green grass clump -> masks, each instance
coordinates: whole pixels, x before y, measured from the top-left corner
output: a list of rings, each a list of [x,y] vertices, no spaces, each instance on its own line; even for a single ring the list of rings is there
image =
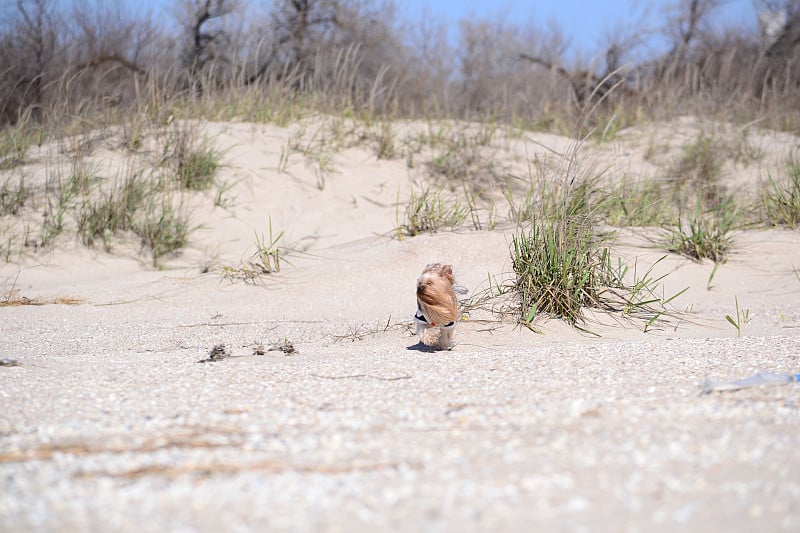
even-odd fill
[[[177,180],[182,188],[194,191],[199,191],[208,190],[214,183],[215,178],[220,165],[220,155],[214,148],[207,146],[200,146],[202,147],[184,153],[178,160],[177,173]]]
[[[307,166],[313,169],[317,179],[317,186],[319,190],[323,190],[330,175],[336,172],[335,160],[338,155],[345,147],[348,134],[344,133],[344,127],[341,121],[334,121],[331,123],[325,122],[311,131],[309,129],[309,124],[303,123],[281,151],[281,156],[278,168],[278,172],[285,172],[291,155],[296,153],[303,156]]]
[[[281,231],[277,236],[273,236],[273,230],[271,218],[269,224],[269,240],[265,239],[263,234],[259,237],[256,233],[256,251],[252,257],[250,263],[257,263],[264,273],[280,272],[281,266],[281,258],[284,252],[278,245],[279,241],[283,238],[285,232]]]
[[[238,267],[224,266],[221,270],[223,277],[232,280],[240,279],[248,283],[254,283],[262,276],[280,272],[282,259],[286,256],[286,250],[278,244],[284,236],[285,232],[281,231],[276,235],[274,234],[271,217],[269,223],[269,240],[262,235],[255,234],[255,251],[248,260],[242,261]]]
[[[389,160],[398,157],[399,151],[396,144],[396,136],[390,121],[382,121],[379,130],[375,136],[376,147],[375,148],[376,154],[378,159]]]
[[[518,297],[523,324],[530,324],[538,314],[543,313],[564,320],[573,325],[582,317],[582,308],[602,306],[604,288],[617,284],[610,274],[608,249],[603,245],[605,238],[597,232],[596,223],[598,214],[595,209],[598,177],[578,172],[574,153],[571,159],[565,160],[558,171],[567,175],[568,179],[554,179],[541,171],[539,180],[532,180],[524,201],[516,206],[507,194],[512,210],[511,216],[520,225],[520,229],[512,238],[511,259],[515,277],[514,290]]]
[[[463,223],[470,213],[468,205],[448,196],[445,192],[443,183],[429,185],[418,192],[412,189],[410,202],[405,211],[404,216],[405,221],[401,223],[398,216],[398,223],[395,233],[400,238],[407,236],[415,236],[426,233],[435,233],[449,229],[455,229]]]
[[[24,176],[20,176],[17,181],[11,178],[7,178],[0,186],[0,217],[7,215],[18,215],[28,200],[33,194],[32,188],[25,183]]]
[[[800,162],[792,161],[787,166],[788,179],[781,183],[776,182],[770,175],[769,186],[762,192],[761,201],[765,222],[769,225],[796,228],[800,225]]]
[[[134,170],[123,180],[121,184],[106,192],[102,193],[94,200],[87,198],[79,207],[76,214],[77,232],[84,245],[91,246],[100,240],[107,251],[111,251],[111,237],[130,231],[141,239],[142,248],[150,252],[153,265],[157,267],[164,256],[185,246],[192,230],[188,215],[173,206],[170,192],[164,188],[164,182],[146,174],[143,169]]]
[[[449,147],[434,157],[430,164],[430,171],[433,176],[449,179],[459,179],[464,180],[470,177],[470,168],[479,161],[479,156],[475,150],[467,150],[457,144]]]
[[[73,157],[71,163],[70,171],[65,180],[61,185],[70,198],[81,195],[87,195],[92,189],[92,185],[102,180],[100,176],[100,164],[89,162],[80,157]]]
[[[635,227],[658,226],[668,223],[674,223],[677,217],[672,206],[665,197],[665,191],[661,184],[652,180],[634,182],[623,180],[608,191],[605,198],[600,207],[604,214],[607,223],[613,226],[631,226]]]
[[[221,165],[222,153],[214,147],[213,143],[207,139],[201,140],[197,139],[197,130],[187,123],[176,121],[165,133],[162,141],[161,152],[161,161],[174,175],[174,179],[182,189],[193,191],[204,191],[210,189],[215,182],[216,175]]]
[[[488,125],[481,125],[477,131],[459,131],[450,135],[446,135],[441,132],[432,134],[417,140],[422,143],[428,143],[428,147],[434,152],[430,161],[427,165],[427,170],[430,177],[434,179],[444,179],[451,183],[456,181],[461,184],[466,183],[476,190],[484,190],[490,188],[497,179],[501,177],[503,171],[496,155],[496,149],[490,145],[496,129]]]
[[[79,193],[78,178],[74,172],[65,181],[59,176],[52,177],[48,175],[45,190],[50,191],[45,200],[42,225],[37,246],[45,248],[53,244],[55,240],[65,229],[67,221],[67,215],[71,214],[74,207],[74,199]]]
[[[143,217],[133,223],[132,231],[140,237],[142,246],[151,252],[153,266],[160,267],[160,259],[165,255],[182,248],[188,243],[188,237],[192,230],[189,223],[188,215],[180,212],[167,201],[158,206],[149,208]]]
[[[151,183],[147,182],[143,177],[142,171],[135,171],[125,179],[120,187],[116,187],[102,195],[98,199],[85,201],[77,213],[77,222],[78,234],[85,245],[92,246],[96,240],[102,240],[106,251],[110,250],[110,237],[115,234],[131,230],[134,225],[135,215],[157,192]]]
[[[580,330],[591,333],[583,325],[584,311],[589,308],[621,313],[623,317],[636,317],[645,319],[645,330],[667,312],[666,305],[684,291],[668,298],[656,294],[661,277],[652,276],[654,265],[641,277],[635,267],[631,270],[620,261],[612,265],[609,242],[613,234],[599,224],[608,216],[609,192],[600,186],[602,173],[580,169],[575,146],[556,171],[556,176],[563,175],[561,179],[553,179],[549,172],[540,176],[538,184],[533,182],[521,204],[515,204],[510,193],[506,196],[511,206],[511,216],[520,229],[513,235],[510,254],[514,277],[510,288],[516,297],[515,308],[522,324],[533,329],[532,323],[536,317],[542,314],[565,321]]]
[[[429,165],[429,172],[432,177],[471,183],[475,184],[490,181],[498,175],[493,157],[480,153],[478,145],[469,145],[457,142],[447,145],[444,149],[434,156]]]
[[[0,171],[5,170],[9,170],[23,165],[28,162],[28,148],[34,144],[41,144],[43,136],[42,131],[36,132],[32,131],[26,120],[23,120],[15,126],[11,127],[0,128]]]
[[[703,212],[698,208],[695,215],[689,217],[686,222],[687,226],[680,219],[677,227],[665,230],[664,244],[667,250],[684,256],[697,261],[710,258],[714,263],[720,264],[725,262],[731,249],[733,241],[731,233],[737,214],[731,200],[727,200],[723,205],[709,212]]]
[[[602,304],[602,289],[614,282],[608,271],[608,250],[600,247],[590,225],[575,217],[558,220],[539,219],[532,222],[528,230],[518,232],[512,239],[512,264],[516,279],[514,288],[519,297],[523,322],[529,324],[541,312],[574,324],[580,319],[583,307],[596,307]]]
[[[658,293],[659,284],[666,275],[654,276],[653,272],[660,259],[640,276],[634,263],[632,271],[618,259],[614,266],[604,236],[596,235],[590,219],[572,216],[558,219],[534,220],[527,230],[520,230],[512,239],[511,259],[515,276],[512,289],[518,298],[520,322],[535,331],[531,323],[541,313],[563,320],[582,331],[593,333],[581,325],[584,309],[592,308],[621,313],[622,317],[643,319],[645,331],[658,320],[669,314],[667,305],[686,291],[688,287],[669,297]]]

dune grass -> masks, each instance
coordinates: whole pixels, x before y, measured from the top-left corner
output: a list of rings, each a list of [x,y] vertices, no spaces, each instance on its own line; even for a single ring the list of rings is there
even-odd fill
[[[561,218],[557,219],[533,219],[529,227],[514,234],[512,242],[512,265],[516,279],[514,287],[518,295],[522,322],[529,324],[541,313],[565,320],[574,325],[581,316],[582,310],[587,307],[596,307],[602,303],[601,288],[609,286],[613,281],[607,270],[607,248],[600,248],[590,225],[576,219]]]
[[[0,191],[0,216],[4,229],[2,254],[8,262],[22,251],[20,247],[31,247],[35,250],[51,248],[62,235],[75,235],[83,245],[93,247],[100,242],[106,251],[112,251],[114,241],[138,240],[142,252],[147,254],[154,267],[160,267],[165,256],[184,248],[194,227],[184,206],[184,195],[207,190],[215,183],[221,155],[208,140],[196,144],[189,129],[142,128],[139,150],[130,152],[120,168],[120,175],[109,179],[99,164],[93,159],[94,144],[83,139],[75,140],[63,139],[58,142],[60,157],[44,167],[44,183],[37,186],[27,175],[29,170],[25,163],[5,171]],[[101,126],[101,131],[90,137],[106,139],[106,143],[114,143],[116,138],[113,130],[104,131]],[[223,202],[224,184],[217,193],[216,201]],[[14,231],[23,231],[25,238],[20,238]]]
[[[519,226],[512,238],[511,261],[515,276],[514,289],[519,300],[521,322],[529,326],[540,313],[562,319],[574,325],[580,320],[584,308],[602,305],[602,289],[616,284],[609,270],[607,238],[599,233],[596,223],[598,215],[595,204],[596,177],[579,172],[577,168],[577,155],[579,147],[576,145],[557,171],[555,179],[548,179],[547,174],[531,177],[531,183],[521,206],[514,206],[510,199],[512,215]]]
[[[200,191],[207,190],[213,185],[215,176],[219,167],[219,154],[211,148],[203,147],[184,155],[178,165],[177,172],[177,178],[180,186],[189,190]]]
[[[791,159],[786,165],[786,179],[777,181],[770,175],[768,184],[761,193],[761,209],[766,225],[788,227],[794,229],[800,226],[800,162]]]
[[[401,218],[398,205],[396,215],[396,228],[395,233],[398,238],[412,237],[427,233],[435,233],[446,230],[453,230],[461,226],[469,214],[467,204],[455,196],[447,194],[444,182],[435,182],[423,187],[419,190],[412,188],[410,200]]]
[[[604,194],[605,200],[601,206],[606,223],[612,226],[623,227],[633,227],[662,226],[675,223],[678,217],[676,206],[669,202],[666,188],[663,183],[652,179],[632,180],[624,178],[607,186]]]
[[[143,169],[130,168],[127,175],[122,178],[121,182],[104,191],[98,191],[95,198],[86,198],[77,212],[77,228],[80,239],[86,246],[93,246],[97,240],[101,240],[106,250],[111,251],[111,237],[120,233],[129,231],[133,228],[135,218],[144,205],[155,195],[154,183],[147,179]]]
[[[29,159],[29,151],[32,146],[42,143],[44,135],[44,129],[37,127],[30,126],[29,120],[23,119],[13,126],[4,128],[0,128],[0,171],[13,169],[24,165]]]
[[[738,297],[735,297],[735,314],[733,315],[729,314],[725,315],[725,319],[737,330],[737,337],[741,336],[742,329],[745,324],[749,323],[751,317],[749,309],[741,308],[738,301]]]
[[[613,260],[611,249],[614,233],[601,223],[620,205],[620,199],[610,194],[602,182],[604,172],[585,166],[579,155],[581,144],[575,143],[554,172],[531,177],[532,184],[519,204],[514,205],[512,194],[505,195],[516,227],[511,240],[510,257],[514,275],[510,288],[516,299],[513,311],[523,325],[535,330],[533,322],[541,316],[560,319],[583,331],[591,333],[583,317],[587,309],[597,309],[619,313],[623,316],[643,318],[645,330],[666,313],[668,303],[681,293],[666,298],[655,293],[662,278],[654,278],[650,268],[640,277],[635,268]],[[637,205],[646,205],[652,200],[649,191],[644,197],[630,200]]]
[[[269,218],[268,239],[262,234],[255,233],[254,247],[255,251],[249,258],[243,261],[237,266],[223,266],[220,270],[223,277],[230,280],[241,280],[247,283],[255,283],[264,276],[280,272],[282,263],[285,259],[287,249],[279,244],[285,235],[285,231],[274,232],[271,217]]]
[[[586,333],[593,333],[584,318],[586,309],[596,309],[642,320],[645,332],[659,319],[671,315],[667,306],[689,288],[667,297],[659,291],[659,285],[665,276],[653,277],[654,264],[640,276],[635,265],[631,266],[613,260],[608,235],[599,235],[591,216],[557,216],[532,219],[526,227],[520,228],[512,236],[511,261],[514,273],[511,289],[517,300],[513,312],[522,324],[535,331],[534,322],[542,316],[559,319]]]
[[[33,188],[26,183],[24,172],[16,176],[8,176],[0,185],[0,217],[8,215],[17,215],[31,198],[33,194]]]
[[[685,220],[680,217],[676,227],[668,228],[664,231],[663,243],[667,250],[697,261],[709,259],[718,264],[725,263],[733,245],[733,238],[731,233],[737,220],[737,211],[732,199],[725,200],[722,204],[707,211],[703,210],[703,205],[699,199],[694,213]]]
[[[193,229],[190,224],[189,217],[183,210],[172,205],[171,201],[162,199],[161,203],[149,206],[142,217],[135,221],[131,229],[133,233],[140,237],[142,247],[148,250],[152,258],[153,267],[159,267],[163,256],[181,249],[187,244],[189,235]]]

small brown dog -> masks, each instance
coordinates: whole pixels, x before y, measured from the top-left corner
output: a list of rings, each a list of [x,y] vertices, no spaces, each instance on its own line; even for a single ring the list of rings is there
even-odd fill
[[[455,323],[459,318],[458,302],[454,290],[455,282],[451,265],[436,263],[427,265],[417,281],[417,296],[418,310],[414,317],[417,324],[417,331],[422,343],[435,349],[448,349],[452,347]]]

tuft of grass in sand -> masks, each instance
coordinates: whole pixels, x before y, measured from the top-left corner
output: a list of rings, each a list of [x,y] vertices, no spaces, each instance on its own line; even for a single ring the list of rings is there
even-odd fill
[[[70,162],[70,169],[65,180],[60,180],[60,186],[65,189],[65,194],[70,198],[88,195],[93,188],[93,186],[102,180],[100,173],[100,165],[79,156],[72,156]]]
[[[685,221],[679,219],[677,227],[664,230],[663,242],[667,250],[697,261],[709,259],[718,264],[726,262],[733,243],[731,232],[737,217],[737,212],[731,199],[711,211],[703,211],[699,199],[696,212]]]
[[[221,165],[222,154],[213,145],[208,139],[197,140],[197,128],[189,124],[178,123],[171,126],[161,147],[161,161],[173,169],[176,181],[181,188],[191,191],[204,191],[210,189],[215,182],[216,175]]]
[[[193,229],[186,211],[174,205],[173,194],[158,175],[137,166],[127,168],[127,175],[117,184],[106,190],[96,191],[93,196],[85,198],[74,210],[78,235],[84,245],[93,246],[97,241],[101,241],[106,251],[111,251],[112,237],[129,232],[139,237],[142,249],[149,252],[153,266],[158,267],[164,256],[185,246]]]
[[[669,313],[667,305],[686,291],[688,287],[668,297],[658,293],[659,284],[665,276],[653,277],[654,265],[640,276],[635,265],[632,270],[618,260],[616,264],[612,261],[610,249],[605,241],[593,234],[590,223],[567,219],[535,221],[526,229],[521,229],[512,237],[511,256],[514,278],[510,290],[516,297],[515,313],[519,318],[520,323],[536,332],[533,323],[539,316],[544,315],[563,320],[582,332],[593,333],[584,326],[584,311],[589,308],[620,313],[622,317],[644,320],[644,332],[657,321]],[[508,287],[497,286],[498,297],[508,291]]]
[[[608,199],[606,193],[598,188],[599,175],[582,169],[577,157],[580,145],[576,144],[564,158],[558,171],[561,179],[540,185],[536,193],[528,193],[523,206],[512,209],[519,226],[512,238],[510,253],[514,277],[510,290],[516,297],[515,309],[522,324],[533,329],[532,323],[540,314],[562,319],[578,329],[589,332],[582,325],[584,309],[592,308],[621,312],[623,316],[638,316],[646,319],[645,330],[666,312],[666,305],[682,292],[668,298],[656,296],[656,288],[661,279],[652,277],[652,268],[639,278],[634,266],[632,280],[628,267],[617,260],[617,265],[612,262],[609,244],[612,234],[600,228],[599,223],[607,214]]]
[[[741,336],[742,326],[750,322],[751,317],[749,309],[744,309],[739,307],[738,297],[735,297],[735,317],[729,314],[725,315],[725,319],[737,330],[737,337]]]
[[[592,208],[594,177],[578,173],[576,155],[579,148],[575,145],[572,153],[566,157],[559,171],[562,177],[553,181],[540,180],[527,193],[522,207],[512,205],[512,215],[520,227],[512,237],[511,260],[515,278],[513,289],[518,298],[522,324],[530,325],[538,315],[544,314],[564,320],[574,326],[580,319],[584,308],[602,305],[602,289],[615,283],[608,268],[609,262],[608,249],[604,246],[605,238],[599,234],[595,223],[597,214]]]
[[[77,213],[77,230],[83,244],[91,247],[97,239],[102,240],[104,246],[107,251],[111,250],[110,238],[119,233],[131,230],[134,224],[134,219],[138,211],[157,194],[153,184],[146,179],[142,169],[131,168],[120,184],[115,186],[109,190],[101,192],[96,199],[87,199],[80,207]]]
[[[795,229],[800,225],[800,162],[794,160],[787,162],[787,178],[779,182],[769,175],[769,185],[764,188],[761,195],[761,206],[765,223],[772,226],[783,226]]]
[[[217,182],[216,186],[216,190],[214,194],[214,206],[224,209],[228,209],[234,206],[236,199],[235,195],[231,194],[231,190],[235,187],[235,182],[230,182],[226,180],[226,181]]]
[[[468,183],[476,190],[481,191],[491,187],[504,174],[497,158],[496,150],[491,144],[498,131],[496,125],[482,123],[477,125],[466,125],[448,133],[443,130],[434,131],[431,127],[431,134],[422,135],[418,141],[422,145],[426,142],[433,153],[427,168],[429,176],[434,179],[442,179],[450,183]]]
[[[603,212],[607,223],[613,226],[632,226],[636,227],[659,226],[666,224],[674,224],[677,219],[676,209],[666,198],[664,186],[659,182],[649,179],[637,181],[623,179],[618,182],[610,185],[604,194],[605,199],[600,208]]]
[[[28,152],[31,146],[35,144],[41,145],[44,135],[43,130],[39,129],[37,130],[30,128],[28,118],[23,118],[16,125],[2,128],[0,128],[0,171],[9,170],[25,165],[28,161]]]
[[[47,171],[45,188],[43,216],[38,240],[34,246],[45,248],[50,247],[55,241],[70,225],[70,221],[75,215],[79,198],[86,198],[101,179],[99,175],[99,166],[87,161],[81,156],[73,155],[70,159],[70,169],[65,177],[59,169],[54,172]]]
[[[398,208],[395,233],[398,238],[411,237],[427,233],[435,233],[446,230],[452,230],[457,228],[467,219],[470,211],[468,205],[452,195],[446,194],[444,183],[440,182],[425,186],[419,191],[412,189],[410,202],[406,208],[401,222]]]
[[[189,235],[193,229],[190,224],[188,214],[175,207],[168,201],[164,200],[160,206],[150,207],[142,218],[134,222],[131,231],[140,237],[142,247],[150,251],[153,266],[158,267],[163,256],[182,248],[187,244]]]
[[[544,313],[564,320],[574,325],[581,316],[581,310],[585,307],[595,307],[601,303],[600,287],[607,287],[613,282],[606,269],[608,249],[600,248],[590,225],[576,218],[565,217],[560,219],[534,219],[527,230],[520,231],[512,237],[512,265],[516,278],[514,288],[519,297],[522,320],[529,325],[539,313]]]
[[[285,172],[290,156],[294,153],[300,154],[305,158],[306,164],[313,169],[317,178],[317,188],[323,191],[328,176],[336,171],[334,163],[336,157],[344,146],[344,139],[341,133],[334,127],[332,133],[330,124],[323,122],[309,136],[308,131],[308,124],[304,124],[292,137],[282,150],[278,168],[280,172]]]
[[[610,249],[605,240],[594,235],[591,225],[575,219],[565,219],[535,221],[526,229],[521,229],[512,237],[511,256],[514,278],[510,290],[516,297],[515,313],[523,325],[535,331],[533,323],[541,314],[563,320],[582,332],[593,333],[584,325],[584,310],[591,308],[619,314],[623,317],[642,319],[645,332],[658,320],[670,315],[668,305],[686,291],[688,287],[668,297],[657,290],[665,276],[653,277],[654,264],[640,276],[634,263],[633,269],[617,260],[616,264],[612,261]],[[508,289],[498,286],[498,296]]]
[[[286,231],[274,232],[271,217],[269,223],[269,235],[268,239],[262,234],[255,233],[255,252],[246,260],[241,262],[238,267],[226,266],[222,267],[221,272],[223,277],[230,280],[242,280],[248,283],[254,283],[262,276],[280,272],[282,260],[285,260],[286,250],[279,245]]]
[[[8,177],[0,186],[0,217],[10,215],[14,216],[19,214],[28,201],[33,197],[33,188],[26,183],[24,174],[20,173],[19,177]]]
[[[35,247],[47,248],[52,245],[55,240],[65,229],[66,217],[71,210],[74,193],[74,188],[69,186],[65,187],[61,182],[60,177],[52,181],[48,175],[46,189],[52,192],[46,196],[38,242],[36,242]]]
[[[389,160],[398,157],[399,152],[396,141],[396,136],[391,121],[385,120],[380,123],[379,129],[375,137],[375,151],[378,159]]]
[[[207,146],[201,146],[182,155],[178,163],[177,172],[177,179],[180,186],[186,189],[196,191],[201,191],[209,189],[214,183],[216,175],[220,165],[220,155],[214,148]]]

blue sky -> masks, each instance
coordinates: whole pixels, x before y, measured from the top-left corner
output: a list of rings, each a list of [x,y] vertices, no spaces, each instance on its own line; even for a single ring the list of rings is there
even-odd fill
[[[582,50],[595,50],[603,45],[605,36],[619,28],[626,28],[633,24],[644,22],[656,27],[663,18],[663,12],[660,7],[666,2],[641,0],[569,0],[547,1],[523,0],[439,0],[435,1],[417,0],[396,0],[399,15],[412,21],[417,20],[426,12],[435,17],[453,21],[469,16],[475,16],[492,20],[501,15],[509,22],[522,25],[529,23],[540,27],[553,20],[571,41],[573,47]],[[756,20],[752,0],[730,0],[719,12],[727,26],[755,28]]]
[[[565,0],[547,1],[525,0],[394,0],[397,9],[396,14],[412,23],[427,15],[448,24],[454,34],[459,19],[471,17],[493,20],[503,17],[504,21],[519,25],[530,24],[540,28],[554,21],[569,40],[572,54],[582,51],[595,52],[603,49],[607,42],[606,35],[620,29],[627,32],[632,26],[646,24],[656,28],[663,19],[662,5],[667,4],[676,4],[679,0]],[[719,12],[726,27],[736,26],[754,30],[757,24],[752,0],[728,0]],[[177,0],[129,0],[131,4],[153,9],[157,14],[163,14],[165,6]],[[252,6],[265,0],[250,0]]]

